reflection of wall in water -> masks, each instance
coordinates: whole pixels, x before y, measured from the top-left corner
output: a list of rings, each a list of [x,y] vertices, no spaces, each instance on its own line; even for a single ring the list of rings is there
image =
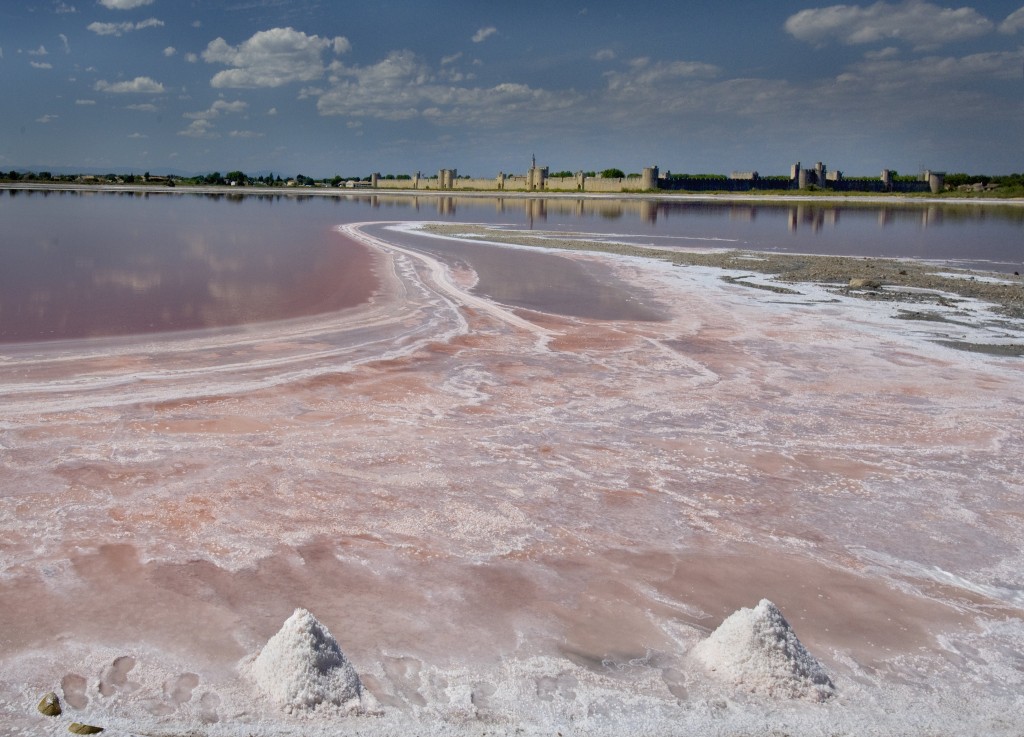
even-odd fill
[[[840,211],[836,208],[822,208],[811,206],[800,205],[795,207],[791,207],[788,212],[788,225],[790,231],[796,231],[802,226],[810,226],[812,231],[816,232],[826,225],[834,227],[838,225]]]

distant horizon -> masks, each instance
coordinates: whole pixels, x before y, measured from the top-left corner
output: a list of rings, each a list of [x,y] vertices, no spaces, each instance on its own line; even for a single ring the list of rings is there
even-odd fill
[[[170,176],[184,178],[202,177],[215,172],[223,174],[232,171],[241,171],[250,179],[271,176],[292,179],[299,176],[304,176],[318,181],[340,176],[344,179],[362,179],[378,172],[381,176],[394,175],[414,175],[417,170],[403,170],[355,172],[335,171],[324,174],[301,171],[293,172],[266,168],[249,171],[226,165],[204,170],[186,170],[169,167],[150,166],[144,169],[129,167],[107,167],[77,168],[73,166],[22,166],[0,167],[0,177],[10,171],[15,171],[20,174],[48,172],[58,176],[101,176],[109,174],[141,176],[147,172],[152,176]],[[969,176],[1010,176],[1021,173],[1024,169],[1023,163],[1020,170],[1003,172],[979,171],[953,171],[933,167],[918,171],[905,171],[891,168],[892,172],[901,176],[917,176],[926,171],[934,171],[949,174],[965,174]],[[497,169],[491,173],[463,171],[457,167],[440,166],[437,170],[420,171],[421,176],[427,178],[436,177],[441,168],[455,168],[459,177],[468,176],[472,178],[483,179],[495,177],[503,170]],[[661,174],[719,175],[727,177],[736,170],[724,171],[685,171],[659,166]],[[855,173],[839,168],[845,178],[880,178],[881,171],[870,173]],[[602,171],[603,168],[570,169],[548,166],[549,171]],[[789,167],[784,172],[757,171],[761,177],[788,176]],[[516,170],[504,171],[504,175],[525,175],[530,167],[526,166],[522,171]],[[626,175],[639,174],[644,167],[623,170]],[[814,162],[798,162],[805,167],[813,167]],[[823,161],[829,171],[835,170],[827,161]]]
[[[0,120],[0,168],[208,172],[215,167],[323,176],[454,168],[479,176],[526,169],[531,155],[556,170],[616,168],[631,172],[653,164],[678,172],[787,172],[793,162],[823,162],[852,176],[876,176],[884,167],[901,172],[942,171],[997,175],[1024,171],[1024,0],[993,0],[961,6],[942,0],[911,0],[844,3],[802,0],[661,3],[644,0],[625,6],[605,0],[495,4],[466,0],[324,3],[319,0],[228,0],[218,3],[173,3],[166,0],[9,0],[0,10],[0,86],[6,109]]]

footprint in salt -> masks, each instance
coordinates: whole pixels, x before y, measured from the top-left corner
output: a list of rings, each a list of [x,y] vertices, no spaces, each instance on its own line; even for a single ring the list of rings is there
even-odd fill
[[[682,672],[674,668],[665,668],[662,672],[662,679],[671,694],[681,701],[688,700],[688,693],[685,676]]]
[[[98,687],[99,692],[103,697],[108,697],[120,690],[131,692],[140,688],[138,683],[128,681],[128,673],[136,666],[136,660],[130,656],[120,656],[114,660],[112,664],[103,670]]]
[[[193,673],[185,673],[180,675],[173,681],[165,684],[164,689],[165,695],[175,704],[179,706],[189,702],[191,700],[193,690],[200,684],[200,679],[198,675]]]
[[[83,709],[89,704],[89,699],[86,693],[87,685],[87,681],[83,676],[73,673],[69,673],[64,676],[61,681],[61,687],[63,694],[65,703],[71,707],[77,709]]]
[[[480,711],[487,711],[493,708],[492,698],[496,692],[496,688],[493,684],[486,682],[476,682],[472,684],[471,699],[471,703]]]
[[[557,676],[544,676],[537,679],[537,693],[539,698],[543,701],[553,701],[556,696],[564,700],[572,701],[576,699],[576,694],[574,690],[579,684],[578,680],[572,676],[564,673]]]
[[[163,698],[151,698],[142,702],[143,708],[154,716],[165,716],[173,713],[182,705],[191,700],[193,691],[198,685],[200,680],[198,675],[191,673],[186,673],[180,675],[172,681],[163,684]]]
[[[409,657],[384,657],[382,663],[385,672],[396,688],[396,690],[412,704],[418,706],[425,706],[427,702],[420,691],[422,683],[421,674],[422,664],[419,660]]]
[[[200,712],[200,718],[203,723],[210,724],[215,723],[219,721],[219,715],[217,710],[221,703],[221,699],[216,693],[210,692],[206,692],[199,698]]]

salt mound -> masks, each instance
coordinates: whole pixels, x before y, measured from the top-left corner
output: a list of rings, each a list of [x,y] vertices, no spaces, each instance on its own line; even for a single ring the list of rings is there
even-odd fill
[[[753,692],[776,697],[826,699],[834,694],[834,686],[820,662],[810,654],[798,639],[779,609],[769,600],[763,598],[754,609],[742,608],[731,615],[706,639],[693,648],[691,655],[713,672],[716,677]]]
[[[275,702],[288,711],[311,710],[322,704],[331,704],[348,708],[356,707],[362,692],[362,685],[358,675],[327,628],[305,609],[298,608],[285,622],[280,631],[272,637],[252,663],[250,672],[259,687]]]

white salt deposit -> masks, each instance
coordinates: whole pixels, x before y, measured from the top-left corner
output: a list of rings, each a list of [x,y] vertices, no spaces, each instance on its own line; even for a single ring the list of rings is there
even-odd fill
[[[827,699],[834,693],[834,686],[820,662],[807,651],[777,607],[769,600],[763,598],[754,609],[742,608],[731,615],[705,640],[693,648],[691,655],[705,666],[719,679],[756,693],[776,697]]]
[[[258,685],[272,700],[289,712],[311,710],[323,704],[329,704],[351,710],[359,706],[362,685],[358,675],[327,628],[305,609],[299,608],[285,622],[280,631],[272,637],[251,665],[251,674]]]

